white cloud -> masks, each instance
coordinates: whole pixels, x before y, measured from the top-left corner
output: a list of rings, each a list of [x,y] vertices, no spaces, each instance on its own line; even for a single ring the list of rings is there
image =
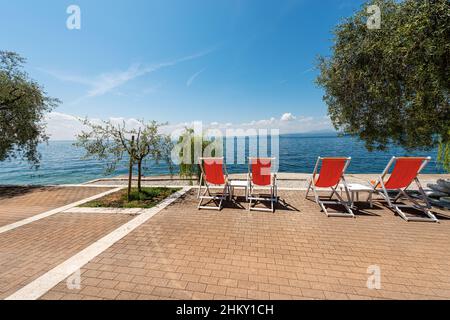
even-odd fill
[[[222,130],[224,134],[226,129],[242,129],[244,130],[253,129],[257,130],[262,129],[278,129],[280,134],[297,133],[303,133],[328,130],[333,130],[330,120],[326,116],[317,118],[301,116],[293,117],[291,121],[283,121],[282,117],[279,119],[273,118],[256,120],[246,123],[235,124],[229,123],[212,122],[208,124],[204,123],[203,129],[213,128]],[[86,128],[82,124],[79,117],[57,112],[52,112],[46,117],[47,127],[47,132],[52,140],[71,140],[75,139],[76,135]],[[181,131],[186,127],[192,127],[195,122],[181,122],[167,125],[161,128],[162,133],[171,134],[176,131]],[[138,120],[134,118],[112,117],[105,120],[110,120],[118,124],[124,123],[129,128],[138,128],[139,124]],[[92,121],[99,123],[101,119],[92,119]]]
[[[193,74],[187,81],[186,86],[188,87],[192,86],[191,85],[198,76],[205,71],[205,68]]]
[[[151,73],[163,68],[171,67],[183,62],[199,58],[212,52],[215,49],[210,49],[177,59],[147,66],[142,64],[132,64],[127,70],[110,72],[91,77],[85,77],[77,75],[69,75],[51,70],[47,70],[43,68],[39,68],[37,69],[48,74],[62,81],[64,81],[76,83],[90,87],[85,96],[82,97],[76,100],[75,103],[79,102],[83,99],[105,95],[113,90],[122,86],[128,82],[137,78]],[[196,78],[194,77],[191,82]]]
[[[49,134],[51,140],[73,140],[77,133],[81,132],[84,128],[79,118],[74,116],[62,113],[56,112],[52,112],[47,115],[45,120],[47,127],[47,134]]]
[[[281,118],[281,121],[291,121],[296,120],[296,118],[293,114],[292,116],[292,113],[284,113]]]
[[[82,124],[83,118],[63,113],[57,112],[52,112],[47,115],[45,119],[46,125],[46,131],[49,136],[51,140],[74,140],[77,134],[81,133],[82,129],[83,130],[89,129]],[[107,120],[109,120],[116,125],[125,123],[125,126],[130,129],[135,129],[139,128],[140,124],[138,120],[133,118],[111,117]],[[101,124],[102,120],[94,118],[95,119],[90,119],[90,121],[97,124]]]

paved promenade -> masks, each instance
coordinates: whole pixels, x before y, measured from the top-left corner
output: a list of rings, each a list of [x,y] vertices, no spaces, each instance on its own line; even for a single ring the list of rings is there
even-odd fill
[[[437,211],[440,224],[406,222],[385,207],[383,202],[377,200],[373,209],[364,203],[358,203],[360,209],[355,218],[327,218],[314,202],[304,199],[304,191],[287,189],[280,192],[282,201],[274,213],[248,212],[242,196],[221,211],[197,211],[196,189],[187,187],[157,207],[132,214],[104,210],[84,212],[75,207],[80,203],[116,190],[118,180],[98,181],[82,186],[31,188],[0,188],[0,298],[25,299],[450,299],[450,219],[448,212]],[[371,290],[366,285],[372,268],[379,268],[381,289]],[[153,178],[149,185],[173,185],[175,181],[165,181]],[[300,175],[279,177],[285,181],[302,181]],[[425,176],[422,180],[433,180],[436,176]],[[359,175],[351,178],[363,180],[367,177]]]

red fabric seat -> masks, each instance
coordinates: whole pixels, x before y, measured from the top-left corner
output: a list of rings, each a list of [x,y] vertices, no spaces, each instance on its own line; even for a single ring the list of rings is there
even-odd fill
[[[221,185],[225,183],[225,177],[223,171],[223,160],[221,159],[205,159],[203,165],[205,175],[205,179],[208,183],[216,185]]]
[[[413,181],[416,178],[425,158],[397,158],[396,161],[395,166],[389,178],[385,184],[385,189],[399,189],[408,187]]]
[[[272,181],[271,180],[272,175],[271,174],[271,159],[263,159],[260,158],[256,159],[252,159],[252,165],[251,163],[252,169],[252,181],[255,185],[262,186],[267,186],[271,185]]]
[[[337,185],[340,180],[346,164],[347,160],[346,158],[323,158],[322,163],[319,176],[315,182],[315,187],[326,188],[333,187]]]

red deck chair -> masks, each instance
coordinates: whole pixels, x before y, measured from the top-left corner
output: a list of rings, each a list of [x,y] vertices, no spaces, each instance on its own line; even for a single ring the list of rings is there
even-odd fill
[[[197,196],[200,200],[198,204],[198,209],[208,209],[221,210],[223,206],[223,200],[225,200],[229,194],[230,188],[229,190],[228,176],[226,172],[226,168],[224,166],[224,158],[199,158],[201,173],[200,183]],[[217,206],[206,206],[202,204],[204,200],[213,201]],[[222,191],[213,195],[210,189],[219,189]],[[205,191],[202,191],[203,187]]]
[[[344,201],[343,199],[336,190],[341,181],[345,189],[347,195],[347,199],[350,199],[349,191],[344,176],[344,174],[352,158],[327,158],[319,157],[316,164],[313,174],[309,182],[306,198],[308,198],[310,190],[313,190],[316,204],[319,204],[323,212],[329,217],[354,217],[354,215],[348,201]],[[347,212],[345,213],[329,213],[324,204],[340,204],[344,206]],[[333,190],[328,201],[321,200],[317,192],[317,188],[325,188]],[[338,201],[332,201],[333,195],[336,195]],[[321,163],[320,173],[317,172]],[[319,177],[317,177],[318,173]]]
[[[386,201],[389,207],[392,209],[407,221],[416,221],[439,222],[439,221],[429,210],[431,207],[427,197],[425,194],[418,178],[419,174],[432,158],[428,157],[393,157],[390,161],[380,177],[375,181],[370,182],[376,192],[382,196]],[[406,191],[414,181],[418,187],[420,196],[419,202],[421,199],[425,204],[425,206],[421,204],[415,199],[409,196]],[[422,211],[429,218],[413,216],[407,216],[400,208],[413,208]],[[414,204],[412,205],[404,205],[396,204],[396,201],[406,198]],[[397,191],[398,193],[392,198],[387,191]],[[386,178],[391,168],[393,167],[392,171],[387,179]]]
[[[274,204],[278,202],[276,174],[271,172],[272,162],[276,158],[249,158],[249,164],[248,181],[249,189],[247,197],[249,201],[249,210],[274,212]],[[258,208],[251,205],[254,200],[255,202],[261,201],[270,202],[271,208]],[[269,194],[254,194],[255,188],[256,187],[259,189],[264,189],[269,190]]]

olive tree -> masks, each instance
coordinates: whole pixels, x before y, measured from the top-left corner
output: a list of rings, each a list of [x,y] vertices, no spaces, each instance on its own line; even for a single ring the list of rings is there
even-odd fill
[[[180,136],[178,142],[179,150],[175,149],[173,150],[178,153],[175,155],[179,160],[179,172],[180,176],[191,179],[196,176],[197,181],[200,181],[201,173],[201,165],[198,160],[198,158],[202,157],[205,149],[214,142],[205,136],[201,134],[196,134],[192,128],[185,127],[184,132]],[[213,150],[212,155],[216,152]]]
[[[32,166],[36,167],[39,165],[40,155],[37,149],[39,143],[47,141],[48,137],[45,132],[45,125],[44,120],[45,114],[51,111],[60,101],[57,99],[49,97],[41,86],[35,81],[29,78],[28,74],[23,70],[23,66],[26,60],[18,54],[10,51],[0,51],[0,162],[12,158],[22,158],[28,161]]]
[[[141,192],[141,187],[142,169],[146,160],[152,160],[158,163],[161,159],[169,164],[169,169],[172,170],[171,159],[171,150],[173,146],[170,136],[159,133],[159,128],[163,125],[155,121],[147,122],[140,120],[135,128],[127,128],[125,122],[117,124],[112,121],[93,121],[86,119],[83,122],[87,129],[78,134],[75,146],[84,148],[86,151],[85,158],[94,158],[105,162],[105,173],[109,174],[115,171],[119,163],[128,158],[129,162],[128,197],[130,197],[133,165],[137,164],[138,168],[138,191]]]
[[[325,89],[324,100],[328,106],[328,113],[336,129],[344,133],[356,136],[363,140],[369,150],[384,150],[391,144],[402,146],[408,150],[421,149],[428,150],[440,145],[439,159],[447,170],[450,170],[449,146],[450,140],[450,104],[449,100],[450,76],[450,6],[448,0],[406,0],[402,1],[388,0],[374,0],[366,3],[360,10],[337,26],[334,30],[334,43],[330,57],[319,57],[320,74],[316,82]],[[367,20],[370,15],[367,11],[368,5],[377,5],[381,10],[381,29],[368,28]]]

